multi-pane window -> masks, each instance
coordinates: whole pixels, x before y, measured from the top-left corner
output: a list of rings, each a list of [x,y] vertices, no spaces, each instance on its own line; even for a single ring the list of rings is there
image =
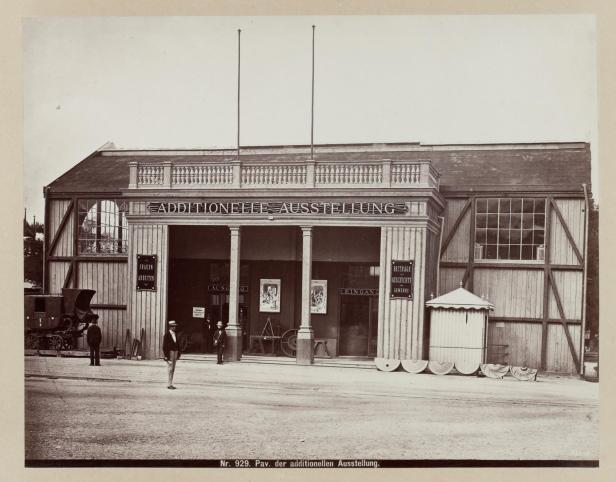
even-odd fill
[[[543,259],[545,251],[544,245],[545,227],[545,199],[531,198],[488,198],[476,200],[475,229],[475,259],[510,260],[538,260]]]
[[[121,200],[80,200],[78,205],[79,227],[78,245],[80,254],[121,254],[127,252],[127,241],[128,233],[126,217],[128,206],[126,202]]]

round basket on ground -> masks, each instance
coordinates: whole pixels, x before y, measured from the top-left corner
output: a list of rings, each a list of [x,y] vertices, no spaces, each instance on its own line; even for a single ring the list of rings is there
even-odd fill
[[[380,358],[375,358],[374,360],[378,370],[386,372],[392,372],[399,368],[400,364],[401,364],[400,360]]]
[[[401,364],[403,369],[407,372],[413,374],[418,374],[422,372],[427,368],[428,364],[428,360],[401,360]]]
[[[512,366],[510,369],[512,375],[517,379],[523,381],[535,381],[536,379],[538,370],[526,367],[518,367]]]
[[[475,362],[456,361],[455,364],[455,368],[460,374],[467,375],[472,375],[476,374],[479,369],[479,363]]]
[[[481,371],[486,377],[498,379],[502,379],[506,375],[510,368],[509,365],[493,364],[480,364]]]
[[[449,362],[429,361],[428,366],[429,371],[434,374],[439,375],[444,375],[448,374],[453,370],[454,366],[454,362]]]
[[[294,329],[291,329],[284,332],[280,340],[280,346],[281,350],[286,356],[291,357],[295,357],[297,350],[297,334],[298,330]]]

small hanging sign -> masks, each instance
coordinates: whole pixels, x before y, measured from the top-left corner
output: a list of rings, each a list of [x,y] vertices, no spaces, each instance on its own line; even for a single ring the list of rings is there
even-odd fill
[[[390,297],[392,299],[402,299],[413,300],[413,285],[414,261],[410,261],[392,260],[391,265],[390,282],[391,286]]]
[[[136,289],[141,290],[156,291],[157,264],[157,255],[137,255],[137,284]]]

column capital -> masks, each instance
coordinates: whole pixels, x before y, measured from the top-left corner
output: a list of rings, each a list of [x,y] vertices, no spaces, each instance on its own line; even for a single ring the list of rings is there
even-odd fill
[[[241,230],[241,226],[239,225],[228,225],[229,228],[231,232],[231,234],[239,234],[240,230]]]
[[[306,235],[309,233],[311,234],[313,230],[314,226],[310,225],[300,225],[300,227],[304,235]]]

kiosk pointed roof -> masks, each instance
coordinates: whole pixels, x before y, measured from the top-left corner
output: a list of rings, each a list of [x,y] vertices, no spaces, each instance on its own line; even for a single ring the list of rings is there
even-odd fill
[[[487,300],[480,297],[468,291],[462,287],[459,288],[427,302],[426,301],[426,306],[433,308],[460,309],[465,309],[469,310],[474,309],[479,310],[483,309],[490,310],[494,310],[494,305]]]

